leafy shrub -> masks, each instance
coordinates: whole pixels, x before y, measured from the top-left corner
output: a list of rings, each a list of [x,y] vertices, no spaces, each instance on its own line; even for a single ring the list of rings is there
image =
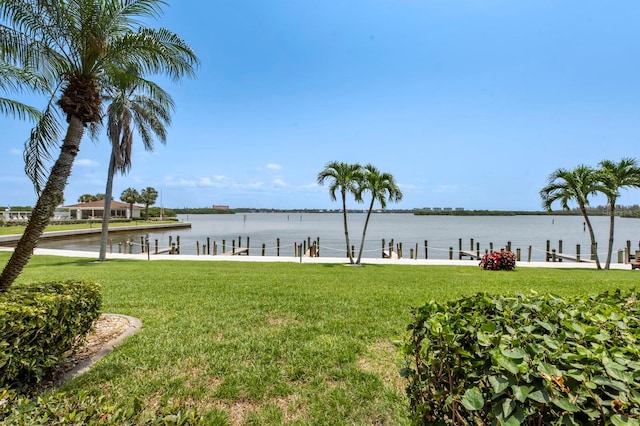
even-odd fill
[[[219,411],[200,415],[195,408],[186,408],[168,404],[154,409],[146,408],[139,399],[135,398],[131,401],[114,402],[107,399],[104,395],[94,396],[81,391],[76,394],[67,394],[63,392],[47,393],[35,399],[19,395],[7,390],[0,390],[0,425],[20,425],[29,426],[38,424],[75,425],[186,425],[221,425],[229,423],[224,414]]]
[[[14,389],[20,392],[29,392],[57,367],[90,330],[94,321],[98,318],[101,305],[100,285],[91,282],[69,281],[19,286],[15,285],[6,292],[0,294],[0,388]]]
[[[501,252],[486,253],[481,259],[479,266],[486,270],[505,270],[509,271],[515,269],[516,265],[516,258],[515,254],[511,251],[499,251]]]
[[[640,410],[640,306],[635,293],[617,291],[589,297],[564,299],[550,295],[491,296],[483,294],[448,303],[430,302],[414,311],[414,322],[410,326],[411,335],[404,348],[408,363],[401,373],[408,379],[408,393],[413,420],[417,424],[535,425],[558,424],[574,425],[639,424]]]

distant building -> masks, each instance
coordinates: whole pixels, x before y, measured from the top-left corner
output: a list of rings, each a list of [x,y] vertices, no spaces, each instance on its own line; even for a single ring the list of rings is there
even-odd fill
[[[102,219],[104,211],[104,200],[90,202],[64,206],[64,208],[69,209],[71,219]],[[110,218],[140,218],[143,207],[134,204],[132,213],[130,210],[130,205],[128,204],[112,200],[111,205]]]
[[[454,209],[457,211],[462,211],[466,210],[462,207],[458,207]]]
[[[229,210],[230,207],[227,205],[215,205],[215,204],[211,207],[215,210]]]

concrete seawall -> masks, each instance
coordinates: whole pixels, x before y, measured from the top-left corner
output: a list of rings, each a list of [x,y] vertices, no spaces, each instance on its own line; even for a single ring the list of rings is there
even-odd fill
[[[109,229],[109,233],[120,233],[146,231],[173,229],[191,228],[191,223],[183,222],[177,222],[166,224],[151,224],[111,227]],[[95,228],[45,232],[40,238],[40,240],[55,239],[68,239],[84,235],[101,234],[101,225],[97,223]],[[21,238],[22,234],[12,234],[8,235],[0,236],[0,245],[7,246],[13,246]]]

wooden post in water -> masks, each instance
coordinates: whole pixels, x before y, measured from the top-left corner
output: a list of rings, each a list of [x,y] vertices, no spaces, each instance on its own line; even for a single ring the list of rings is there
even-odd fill
[[[385,258],[385,240],[383,237],[382,241],[382,245],[381,256],[383,258]]]
[[[141,245],[141,253],[144,253],[145,251],[144,241],[144,237],[142,236],[140,237]]]
[[[556,262],[556,249],[552,249],[552,262]]]
[[[158,243],[158,239],[155,239],[155,254],[157,255],[159,250]]]
[[[550,244],[550,240],[546,240],[546,245],[545,258],[545,262],[549,262],[550,258],[550,251],[551,253]]]
[[[508,241],[507,244],[506,249],[507,251],[511,251],[511,241]]]
[[[394,251],[393,242],[393,238],[389,243],[389,249],[388,247],[389,253],[389,258],[392,258],[392,255]]]
[[[173,246],[172,245],[172,237],[173,239],[172,235],[169,235],[169,247]]]
[[[206,241],[207,247],[207,253],[205,254],[209,255],[211,254],[211,250],[210,237],[207,237]]]
[[[279,258],[280,254],[280,238],[277,238],[277,242],[276,240],[277,246],[276,244],[277,255]]]
[[[472,237],[470,240],[470,251],[473,251],[474,249],[474,240]]]
[[[217,243],[214,239],[213,246],[213,255],[216,256],[217,254]]]
[[[262,248],[261,255],[264,256],[265,256],[265,245],[266,247],[265,243],[262,244]]]
[[[303,253],[306,253],[307,249],[307,241],[305,240],[303,240]]]
[[[459,238],[459,260],[462,260],[462,240],[463,239]]]
[[[489,245],[489,249],[492,254],[493,251],[493,242],[490,242]]]
[[[180,254],[180,249],[181,247],[180,242],[180,238],[179,234],[176,238],[176,242],[177,246],[176,249],[177,250],[175,254]]]
[[[294,257],[297,257],[298,253],[297,242],[294,242]]]
[[[246,238],[247,244],[246,246],[247,250],[246,252],[248,257],[249,254],[250,240],[250,238],[248,235]]]
[[[176,243],[172,243],[171,245],[171,249],[170,254],[176,254]]]
[[[521,261],[521,250],[522,249],[518,248],[516,250],[516,261]]]
[[[625,263],[629,263],[630,262],[631,248],[631,244],[630,240],[627,240],[626,243],[626,254]]]
[[[453,260],[453,247],[449,247],[449,260]]]
[[[480,258],[480,244],[478,241],[476,244],[476,254],[477,258]]]
[[[425,255],[425,259],[428,259],[428,240],[424,240]]]
[[[414,249],[412,248],[408,249],[410,250],[410,259],[412,259],[413,261],[414,255]]]
[[[222,241],[222,254],[225,254],[226,252],[226,242],[224,238]]]
[[[198,257],[200,254],[200,245],[199,241],[196,241],[196,253]]]
[[[317,244],[316,251],[316,257],[319,257],[320,255],[320,237],[318,236],[316,240]]]
[[[403,244],[404,243],[400,242],[398,248],[398,257],[400,260],[403,256]]]
[[[351,247],[351,256],[352,258],[355,257],[355,247],[353,244]]]
[[[563,251],[563,242],[564,241],[560,240],[558,242],[558,253],[561,255],[562,255]],[[563,261],[562,257],[561,257],[557,260],[560,262],[562,262]]]
[[[528,247],[528,260],[526,261],[531,262],[532,254],[532,247],[530,244]]]
[[[232,240],[232,255],[235,255],[236,248],[235,247],[235,240],[236,239]]]
[[[418,244],[416,241],[415,248],[415,260],[419,259],[418,258]]]
[[[239,250],[242,246],[241,239],[243,237],[239,236],[238,239],[238,248]]]
[[[579,262],[581,261],[581,248],[580,244],[576,244],[576,261]]]

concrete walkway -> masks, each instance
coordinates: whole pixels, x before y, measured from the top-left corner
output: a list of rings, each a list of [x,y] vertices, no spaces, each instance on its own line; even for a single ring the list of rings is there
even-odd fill
[[[194,255],[144,254],[132,254],[112,253],[107,255],[107,259],[122,259],[146,261],[182,261],[180,260],[219,262],[280,262],[314,264],[348,264],[348,259],[343,257],[313,257],[273,256],[228,256]],[[467,266],[478,267],[479,261],[475,260],[422,259],[400,259],[362,258],[362,264],[389,265],[401,265],[424,266],[434,265]],[[517,263],[517,267],[562,268],[596,269],[595,263],[589,263],[565,261],[561,262],[531,262],[521,261]],[[44,255],[98,259],[98,253],[85,251],[77,251],[36,248],[33,255]],[[611,269],[624,270],[631,270],[631,266],[627,264],[611,263]],[[0,247],[0,251],[13,251],[13,248]]]

